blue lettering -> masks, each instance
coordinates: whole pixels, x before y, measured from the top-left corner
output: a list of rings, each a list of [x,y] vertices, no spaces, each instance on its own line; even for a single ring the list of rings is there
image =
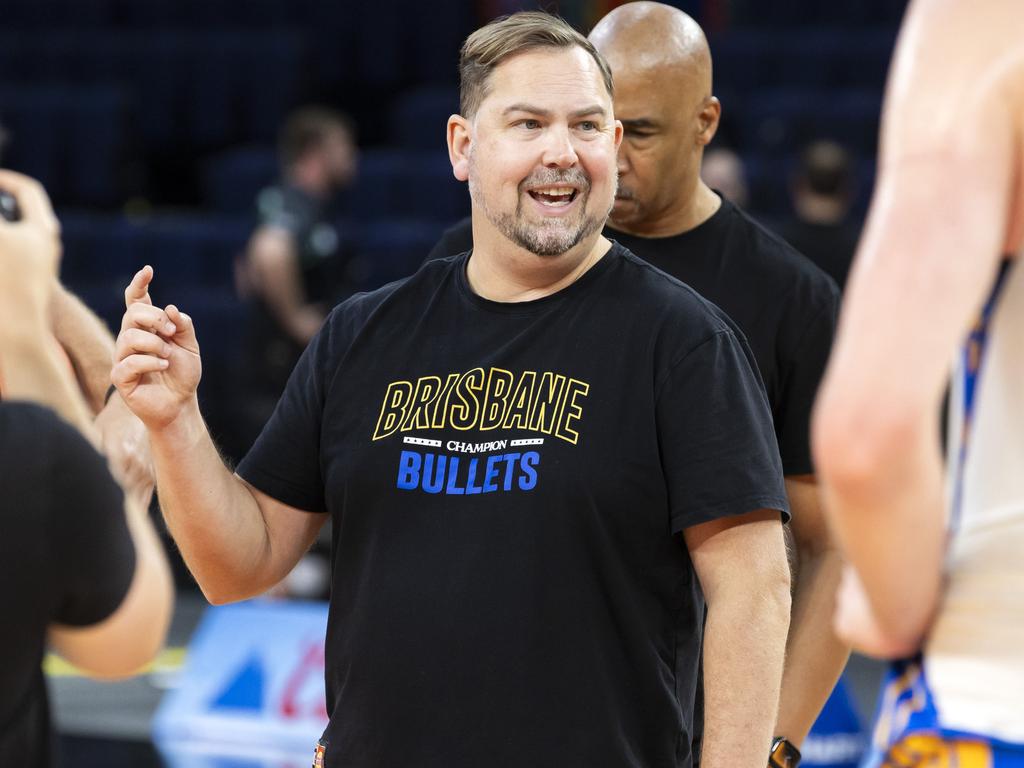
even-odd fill
[[[400,455],[397,480],[397,488],[404,490],[422,490],[428,494],[467,495],[517,490],[530,491],[537,486],[540,454],[535,451],[520,453],[494,454],[488,456],[485,464],[481,457],[463,457],[466,477],[460,477],[460,456],[403,450]]]
[[[498,486],[494,481],[497,477],[499,473],[499,469],[494,465],[505,457],[497,455],[492,455],[488,457],[486,466],[484,483],[483,488],[483,493],[490,493],[498,490]]]
[[[519,487],[525,491],[531,490],[537,485],[537,473],[534,467],[538,465],[541,457],[537,451],[530,451],[523,454],[521,462],[521,468],[524,474],[519,480]]]
[[[427,453],[424,458],[423,475],[423,490],[429,493],[434,494],[440,493],[444,485],[446,462],[447,457],[444,454],[435,456],[433,453]]]
[[[517,453],[510,453],[500,457],[507,461],[503,488],[506,492],[512,490],[512,482],[516,459],[519,459],[521,454]]]
[[[450,457],[448,469],[448,481],[445,493],[449,495],[461,495],[465,493],[465,490],[457,485],[457,480],[459,461],[459,457]]]
[[[472,458],[469,463],[468,474],[465,491],[467,495],[481,493],[482,489],[480,486],[474,484],[478,462],[478,458]]]
[[[400,459],[397,486],[399,489],[410,490],[417,488],[419,484],[419,472],[422,459],[418,453],[411,451],[402,451]]]

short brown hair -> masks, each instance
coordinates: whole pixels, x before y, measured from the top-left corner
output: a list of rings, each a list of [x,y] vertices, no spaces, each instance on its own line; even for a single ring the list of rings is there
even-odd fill
[[[282,164],[287,167],[293,165],[312,149],[321,145],[332,132],[341,131],[351,140],[355,139],[354,123],[346,114],[324,106],[313,105],[300,108],[289,115],[280,134],[279,145],[279,153]]]
[[[595,60],[602,75],[609,96],[613,96],[613,82],[610,67],[591,42],[560,17],[540,11],[529,11],[500,17],[477,30],[466,39],[460,53],[460,112],[464,117],[471,118],[487,94],[487,87],[490,74],[502,62],[512,56],[537,48],[569,48],[577,46],[583,49]]]

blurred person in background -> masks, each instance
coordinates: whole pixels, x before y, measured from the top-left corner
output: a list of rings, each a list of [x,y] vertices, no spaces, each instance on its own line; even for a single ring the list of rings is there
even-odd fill
[[[809,421],[813,400],[831,348],[839,298],[835,282],[776,235],[767,231],[731,201],[716,194],[700,177],[702,154],[716,132],[722,107],[712,93],[712,61],[701,26],[681,11],[659,3],[633,2],[613,10],[597,24],[589,37],[608,61],[615,78],[615,115],[624,124],[624,138],[618,152],[619,189],[604,234],[655,266],[682,281],[724,310],[747,337],[767,390],[791,508],[795,588],[793,612],[777,727],[779,758],[793,760],[845,666],[849,650],[833,633],[831,619],[842,564],[825,525],[811,457]],[[446,257],[469,250],[473,244],[471,223],[464,220],[447,231],[428,258]]]
[[[815,446],[833,527],[848,560],[836,621],[840,632],[862,652],[897,661],[882,692],[870,766],[977,766],[1009,768],[1024,766],[1024,353],[1024,6],[1017,0],[947,1],[921,0],[909,6],[891,68],[884,107],[878,182],[850,278],[835,349],[815,412]],[[943,467],[937,415],[954,361],[947,460]]]
[[[763,768],[772,737],[789,617],[789,575],[782,529],[787,505],[771,415],[749,349],[726,316],[696,294],[600,235],[616,191],[616,158],[623,130],[612,114],[612,80],[606,62],[587,40],[555,16],[530,12],[494,22],[467,38],[460,61],[461,107],[448,121],[448,151],[455,177],[470,184],[477,247],[471,255],[430,262],[413,276],[339,304],[301,358],[271,420],[234,475],[223,464],[197,409],[200,351],[192,321],[176,307],[151,304],[152,268],[140,269],[126,293],[127,308],[112,379],[151,433],[164,515],[199,583],[212,602],[240,600],[266,589],[293,565],[331,514],[334,524],[326,671],[330,722],[318,747],[317,765],[438,768],[505,766],[691,765],[690,725],[703,635],[709,717],[705,756],[707,768]]]
[[[236,457],[244,455],[270,416],[298,358],[335,304],[349,294],[348,261],[329,211],[336,194],[349,185],[356,175],[358,159],[353,123],[347,115],[321,106],[302,107],[287,118],[278,143],[283,176],[279,185],[262,190],[257,201],[260,222],[247,247],[243,268],[244,290],[253,301],[248,332],[244,388],[240,388],[235,423],[228,452]],[[325,528],[314,549],[272,591],[273,595],[322,599],[327,597],[329,578],[328,568],[329,530]]]
[[[50,335],[53,285],[60,256],[59,226],[41,185],[19,174],[0,170],[0,187],[14,196],[22,217],[13,223],[0,219],[0,363],[3,375],[3,399],[0,403],[0,527],[0,611],[5,623],[0,654],[0,765],[50,768],[54,753],[46,688],[41,666],[47,642],[85,673],[107,678],[135,673],[161,649],[173,607],[173,590],[167,560],[144,507],[122,491],[93,445],[99,441],[90,412],[62,355]]]
[[[749,190],[743,161],[737,153],[730,149],[722,148],[715,148],[705,152],[701,166],[701,179],[706,186],[720,193],[727,200],[742,208],[747,206],[749,198]]]
[[[302,351],[321,326],[330,309],[347,294],[346,264],[338,232],[328,216],[333,196],[352,182],[356,172],[358,157],[353,124],[346,115],[326,108],[313,106],[300,109],[289,116],[281,132],[278,148],[283,175],[279,185],[263,190],[258,197],[259,224],[249,242],[244,261],[245,290],[254,301],[248,344],[246,388],[255,399],[244,441],[247,448],[265,422]]]
[[[842,290],[844,286],[859,236],[860,226],[851,215],[854,192],[854,180],[850,155],[842,146],[832,141],[819,141],[808,146],[802,154],[791,188],[794,216],[783,228],[781,233],[787,241],[833,278]]]

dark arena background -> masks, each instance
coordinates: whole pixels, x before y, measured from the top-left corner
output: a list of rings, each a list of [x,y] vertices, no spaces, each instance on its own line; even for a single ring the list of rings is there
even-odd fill
[[[557,12],[585,33],[618,2],[599,0],[533,3],[504,0],[0,0],[0,165],[39,178],[51,196],[63,228],[62,280],[115,330],[121,322],[124,287],[143,263],[155,266],[155,302],[175,298],[195,319],[205,363],[199,397],[215,438],[231,461],[239,460],[248,443],[235,427],[247,395],[241,370],[242,341],[251,309],[239,264],[256,220],[258,193],[278,179],[277,135],[290,111],[317,103],[344,111],[354,120],[359,151],[357,174],[331,208],[349,291],[369,290],[414,272],[446,228],[469,213],[468,192],[452,175],[445,145],[445,120],[458,109],[457,55],[462,42],[474,28],[501,14],[538,7]],[[843,225],[858,229],[871,191],[884,81],[905,3],[894,0],[696,0],[671,3],[694,17],[708,33],[714,65],[714,91],[723,104],[722,124],[706,157],[708,183],[740,201],[766,226],[785,235],[799,219],[794,202],[802,157],[810,145],[824,141],[840,154],[849,199]],[[303,614],[289,625],[322,621],[319,602],[256,600],[253,632],[220,631],[231,613],[208,608],[169,542],[177,571],[178,607],[167,650],[147,673],[124,683],[90,682],[53,656],[46,663],[63,768],[175,767],[228,768],[309,766],[322,692],[315,642],[280,640],[281,655],[260,649],[276,631],[272,614],[293,609]],[[846,675],[851,717],[834,729],[842,737],[807,750],[807,765],[851,766],[863,737],[879,678],[876,665],[855,657]],[[280,746],[264,746],[258,739],[278,726],[256,727],[243,747],[217,745],[236,720],[263,716],[282,725]],[[198,674],[210,687],[209,698],[183,696]],[[279,677],[292,698],[274,701]],[[202,644],[193,632],[202,623]]]

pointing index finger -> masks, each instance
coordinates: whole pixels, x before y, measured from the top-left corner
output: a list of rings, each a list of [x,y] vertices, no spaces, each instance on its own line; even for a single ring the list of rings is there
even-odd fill
[[[154,274],[153,268],[149,265],[146,265],[134,275],[130,283],[125,291],[125,299],[126,307],[130,306],[134,303],[141,303],[152,305],[152,301],[149,295],[148,288],[153,278]]]

